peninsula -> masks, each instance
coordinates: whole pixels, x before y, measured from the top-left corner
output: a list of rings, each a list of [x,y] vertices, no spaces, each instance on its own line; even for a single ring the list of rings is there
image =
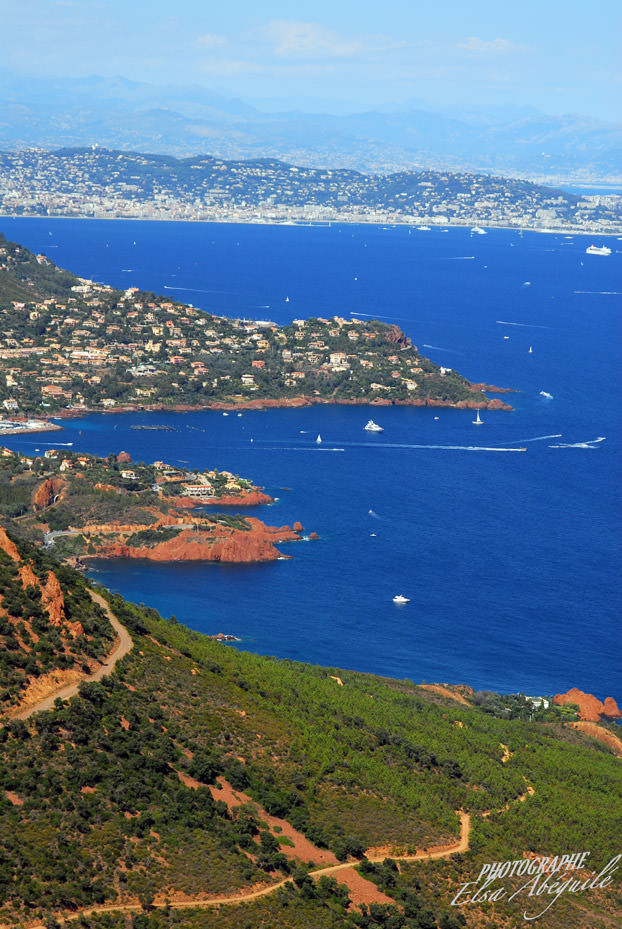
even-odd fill
[[[186,560],[241,563],[273,561],[284,557],[275,544],[301,540],[302,525],[271,527],[254,517],[243,517],[231,509],[272,503],[272,499],[249,481],[227,471],[189,471],[158,461],[152,464],[134,463],[126,452],[102,458],[65,449],[48,449],[43,456],[34,458],[0,448],[0,514],[21,538],[42,542],[59,557],[80,565],[89,557],[137,558],[163,562]]]
[[[0,401],[4,414],[16,418],[74,416],[96,411],[266,408],[272,406],[301,406],[326,403],[511,409],[510,405],[484,395],[485,385],[473,383],[448,367],[440,366],[425,358],[397,326],[370,319],[322,318],[296,319],[284,327],[267,320],[228,319],[132,287],[122,292],[59,269],[43,254],[36,255],[0,235]]]

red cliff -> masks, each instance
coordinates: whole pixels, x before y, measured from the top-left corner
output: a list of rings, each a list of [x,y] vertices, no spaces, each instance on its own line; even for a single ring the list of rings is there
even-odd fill
[[[61,492],[65,485],[65,481],[59,477],[47,478],[35,491],[32,500],[33,508],[37,511],[46,508],[52,504],[56,496]]]
[[[274,502],[273,498],[259,490],[254,489],[235,494],[227,495],[210,499],[187,497],[169,497],[170,501],[179,509],[190,509],[199,506],[233,506],[246,507],[270,504]]]
[[[57,577],[52,571],[48,572],[45,585],[35,574],[30,564],[22,560],[17,548],[7,535],[4,529],[0,526],[0,547],[19,567],[19,575],[24,589],[31,585],[37,587],[41,590],[41,603],[48,613],[51,624],[58,627],[65,626],[73,637],[82,634],[83,628],[80,622],[70,623],[66,619],[64,595]]]
[[[622,714],[614,698],[610,697],[606,697],[604,704],[604,716],[611,719],[617,718],[621,718]]]
[[[573,704],[579,707],[579,718],[584,721],[599,722],[603,717],[610,718],[620,718],[621,714],[615,700],[611,697],[606,698],[604,704],[594,696],[583,692],[577,688],[572,688],[565,694],[556,694],[553,702],[557,705],[566,705]]]
[[[98,552],[98,556],[153,560],[161,562],[194,560],[233,563],[248,563],[274,561],[284,557],[275,546],[281,542],[300,540],[301,536],[289,527],[270,527],[255,518],[248,518],[251,529],[243,530],[220,525],[207,531],[197,530],[183,530],[174,538],[151,547],[133,547],[121,541],[104,545]]]

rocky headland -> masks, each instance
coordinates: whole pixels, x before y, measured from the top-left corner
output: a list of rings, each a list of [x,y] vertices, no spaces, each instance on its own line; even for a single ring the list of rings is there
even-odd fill
[[[556,694],[553,701],[557,706],[572,705],[577,705],[579,719],[588,722],[597,722],[622,718],[622,714],[613,697],[606,697],[603,703],[592,694],[588,694],[575,687],[570,689],[566,694]]]
[[[250,563],[274,561],[286,557],[276,548],[276,544],[302,540],[301,534],[288,526],[272,527],[255,518],[249,517],[244,520],[248,528],[237,528],[220,524],[206,528],[197,523],[193,528],[183,528],[175,537],[151,544],[133,545],[127,540],[141,527],[124,527],[117,539],[105,539],[93,545],[96,550],[89,555],[93,557],[136,559],[143,559],[160,562],[185,561],[205,561],[227,563]]]

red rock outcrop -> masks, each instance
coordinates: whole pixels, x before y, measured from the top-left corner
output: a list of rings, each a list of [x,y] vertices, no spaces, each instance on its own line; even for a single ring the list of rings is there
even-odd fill
[[[208,499],[188,497],[169,497],[170,502],[174,504],[177,509],[191,509],[198,506],[237,506],[246,507],[270,504],[274,502],[273,498],[259,490],[254,490],[244,491],[239,494],[234,494]]]
[[[31,585],[38,587],[41,591],[41,600],[43,607],[47,610],[51,624],[55,626],[64,626],[70,631],[71,635],[75,637],[83,633],[83,627],[79,622],[71,623],[66,621],[65,603],[62,589],[56,575],[50,571],[44,585],[35,574],[30,565],[22,560],[15,545],[7,535],[4,529],[0,526],[0,548],[15,562],[19,565],[19,574],[24,589]]]
[[[401,348],[408,348],[412,346],[412,342],[410,338],[406,336],[404,332],[395,324],[392,324],[387,335],[387,341],[392,344],[394,344]]]
[[[583,692],[577,688],[572,688],[565,694],[556,694],[553,702],[557,705],[565,705],[574,704],[579,707],[579,718],[584,721],[593,722],[599,722],[602,717],[613,718],[618,718],[622,715],[619,710],[615,701],[612,697],[607,697],[604,704],[594,696]]]
[[[483,382],[478,384],[472,383],[468,388],[473,391],[483,391],[491,393],[501,393],[516,392],[516,390],[512,388],[502,388],[492,385],[487,385]]]
[[[52,625],[59,626],[65,621],[65,609],[64,596],[58,580],[55,574],[50,571],[45,584],[41,586],[42,596],[42,605],[47,609]]]
[[[14,561],[19,563],[21,560],[17,549],[14,543],[10,539],[3,528],[0,526],[0,548]]]
[[[229,506],[245,506],[266,505],[274,502],[272,497],[258,490],[252,490],[248,491],[244,491],[240,494],[233,494],[216,498],[212,501],[200,501],[201,505]]]
[[[116,457],[118,464],[130,463],[132,460],[131,456],[126,451],[121,451]]]
[[[606,697],[604,703],[604,716],[611,719],[617,718],[621,718],[622,714],[614,698],[610,697]]]
[[[613,733],[608,729],[591,722],[583,721],[577,721],[571,725],[575,728],[602,742],[612,749],[615,755],[622,758],[622,741]]]
[[[247,518],[250,530],[242,530],[220,525],[212,527],[209,531],[193,530],[183,530],[174,538],[151,547],[133,547],[121,541],[103,545],[98,552],[98,556],[153,560],[161,562],[195,560],[234,563],[248,563],[272,561],[284,557],[275,546],[281,542],[300,540],[300,535],[287,526],[271,528],[255,518]]]
[[[33,494],[32,503],[35,511],[47,508],[53,503],[56,496],[60,494],[65,485],[65,481],[61,478],[57,477],[52,477],[42,482]]]

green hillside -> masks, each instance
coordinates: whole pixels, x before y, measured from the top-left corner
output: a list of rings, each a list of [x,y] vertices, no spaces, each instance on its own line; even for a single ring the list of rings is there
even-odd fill
[[[0,303],[16,300],[30,300],[48,297],[67,297],[71,292],[71,287],[81,283],[74,274],[59,268],[43,256],[37,256],[24,246],[9,240],[0,232]]]
[[[462,701],[402,681],[260,657],[221,644],[108,594],[113,613],[132,636],[133,648],[100,683],[83,682],[75,698],[23,720],[5,718],[0,734],[0,926],[54,926],[75,915],[77,926],[148,929],[171,927],[332,927],[517,927],[535,903],[520,893],[516,900],[451,907],[451,900],[466,881],[475,881],[484,863],[518,860],[529,854],[551,856],[591,851],[586,877],[619,853],[621,776],[619,759],[569,726],[570,710],[532,710],[523,698],[463,692]],[[618,877],[610,886],[560,898],[536,924],[545,929],[610,927],[622,904]],[[356,905],[357,892],[337,885],[353,878],[351,866],[315,880],[308,874],[327,857],[336,863],[359,862],[372,896],[381,886],[388,902]],[[282,887],[255,900],[214,906],[208,898],[226,898],[283,883]],[[381,861],[440,849],[441,858],[393,864]],[[64,567],[63,584],[79,592],[85,581]],[[235,808],[216,784],[224,778],[239,800]],[[297,834],[314,844],[313,853],[298,852]],[[4,599],[22,586],[7,576]],[[459,809],[462,813],[464,851],[451,855],[461,836]],[[7,668],[2,665],[0,687],[7,686]],[[22,558],[37,558],[21,542]],[[96,906],[112,906],[110,911],[88,914]],[[16,649],[15,642],[5,642],[5,654]]]

